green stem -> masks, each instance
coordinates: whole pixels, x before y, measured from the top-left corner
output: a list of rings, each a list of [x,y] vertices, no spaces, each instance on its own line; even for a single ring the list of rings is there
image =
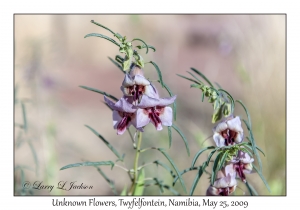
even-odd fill
[[[140,131],[138,134],[138,139],[136,151],[136,154],[134,162],[134,176],[131,187],[129,193],[129,195],[133,195],[134,191],[138,176],[138,162],[139,158],[140,150],[142,139],[142,134]]]

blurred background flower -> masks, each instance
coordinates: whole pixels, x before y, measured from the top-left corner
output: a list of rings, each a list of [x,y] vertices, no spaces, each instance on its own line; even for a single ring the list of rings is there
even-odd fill
[[[132,143],[128,135],[117,136],[111,124],[111,112],[103,103],[103,96],[96,93],[79,88],[80,84],[106,91],[119,98],[123,95],[119,88],[124,76],[106,57],[114,57],[118,52],[118,48],[107,40],[93,37],[83,38],[86,34],[94,32],[112,36],[109,32],[90,23],[90,20],[94,20],[130,39],[140,38],[156,48],[155,54],[150,49],[148,54],[141,53],[145,61],[153,61],[160,67],[165,82],[177,97],[177,124],[187,137],[191,150],[191,157],[187,156],[183,142],[177,134],[173,134],[173,144],[168,152],[181,170],[190,166],[194,154],[204,146],[214,145],[212,138],[204,142],[206,138],[212,136],[211,116],[213,109],[208,102],[201,103],[201,90],[190,89],[190,83],[175,74],[184,74],[191,66],[205,74],[210,80],[218,83],[236,99],[241,99],[246,105],[251,113],[254,135],[258,145],[265,151],[266,157],[262,157],[263,172],[272,190],[271,195],[286,195],[286,82],[285,77],[286,17],[282,15],[15,15],[15,86],[18,86],[18,97],[31,100],[26,105],[28,124],[28,134],[36,151],[39,164],[39,174],[26,170],[27,181],[33,182],[37,180],[57,186],[58,181],[75,181],[79,184],[93,185],[93,189],[64,191],[55,189],[50,192],[46,190],[34,190],[35,195],[108,195],[112,194],[108,184],[93,167],[82,167],[59,171],[61,167],[71,163],[81,162],[85,160],[94,161],[114,160],[114,156],[100,140],[83,125],[88,124],[101,134],[119,151],[126,154],[125,159],[128,168],[132,167],[133,160]],[[154,126],[147,126],[145,132],[142,147],[157,145],[168,148],[168,129],[156,132]],[[15,165],[23,165],[34,166],[35,162],[28,146],[15,147]],[[118,168],[112,169],[103,167],[103,171],[114,180],[119,193],[125,184],[129,185],[130,181],[124,172]],[[249,174],[247,178],[261,195],[270,195],[257,174]],[[172,182],[172,177],[160,168],[154,171],[152,165],[146,168],[146,174],[159,175]],[[193,195],[205,195],[210,182],[203,177]],[[157,79],[155,68],[150,64],[145,64],[145,78]],[[153,152],[145,153],[144,160],[148,162],[163,158],[162,154]],[[193,171],[183,176],[189,190],[197,171]],[[22,111],[20,106],[15,106],[15,123],[22,123]],[[159,194],[158,188],[146,188],[145,194]],[[168,93],[156,84],[161,97],[169,97]],[[245,117],[242,108],[237,105],[234,112]],[[235,191],[235,195],[241,195],[247,189],[240,184],[241,189]],[[20,175],[16,170],[15,183],[20,183]],[[16,126],[15,135],[16,139],[20,130]],[[196,163],[201,164],[205,155]],[[180,184],[176,184],[176,189],[181,190]]]

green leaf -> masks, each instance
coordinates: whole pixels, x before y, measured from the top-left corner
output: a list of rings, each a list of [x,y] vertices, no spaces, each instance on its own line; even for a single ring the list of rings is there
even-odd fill
[[[204,79],[210,86],[214,88],[214,87],[210,81],[200,72],[194,68],[191,68],[192,72],[193,71]]]
[[[257,150],[259,150],[265,157],[265,154],[262,149],[257,146],[256,145]],[[246,143],[250,145],[253,150],[252,145],[252,144],[250,140],[249,137],[246,137],[250,142]],[[245,144],[245,146],[246,146],[246,145]]]
[[[107,146],[118,158],[118,160],[123,161],[123,157],[121,157],[119,153],[117,151],[105,138],[92,128],[90,126],[86,125],[85,126],[90,129],[93,133],[101,139]]]
[[[271,192],[270,188],[266,180],[260,170],[258,170],[254,164],[253,165],[252,163],[253,167],[259,175],[267,188],[269,192]]]
[[[187,193],[187,191],[183,180],[177,167],[173,161],[167,153],[161,148],[155,148],[162,153],[168,160],[171,164],[175,170],[177,175],[179,178],[181,184],[185,192]]]
[[[204,162],[206,166],[208,166],[210,161],[210,160],[214,154],[219,148],[214,148],[216,149],[212,150],[207,159],[206,162]]]
[[[251,196],[258,196],[258,194],[252,185],[247,181],[245,184],[246,185]]]
[[[200,167],[196,176],[194,180],[191,188],[190,193],[189,195],[193,195],[195,189],[199,181],[199,180],[203,174],[204,171],[206,167],[204,163],[202,166],[203,167]]]
[[[199,170],[201,166],[199,167],[191,167],[187,169],[185,169],[181,172],[180,173],[181,176],[187,172],[194,170]],[[179,177],[177,176],[175,176],[173,182],[172,186],[173,185],[174,186],[177,181]]]
[[[231,110],[231,114],[233,114],[235,106],[234,100],[232,96],[226,91],[224,89],[220,89],[217,91],[221,91],[227,94],[227,95],[230,99],[231,103],[231,108],[230,106]]]
[[[125,74],[125,71],[123,71],[122,66],[114,60],[112,58],[108,57],[110,61],[114,63],[121,71],[121,72]]]
[[[247,109],[244,104],[243,104],[241,100],[236,100],[236,102],[238,102],[244,109],[246,113],[249,125],[250,130],[252,130],[251,121],[250,115]]]
[[[247,139],[251,142],[252,149],[254,153],[255,157],[256,156],[259,166],[260,170],[262,170],[262,163],[259,155],[256,148],[257,148],[256,145],[253,135],[250,125],[243,119],[242,120],[245,124],[248,130],[250,136],[251,137]]]
[[[136,38],[132,40],[132,42],[136,40],[140,41],[145,45],[142,45],[146,47],[146,55],[148,52],[148,45],[146,44],[147,43],[142,40],[138,38]]]
[[[100,167],[96,166],[95,166],[97,170],[103,177],[108,183],[112,190],[115,196],[116,194],[117,196],[117,192],[115,186],[114,181],[113,181],[107,177]]]
[[[159,79],[160,82],[162,86],[163,89],[165,85],[163,81],[161,72],[159,68],[155,62],[151,61],[150,62],[155,68],[157,72]]]
[[[189,157],[190,155],[190,151],[186,137],[184,135],[178,127],[174,124],[172,124],[172,126],[182,138],[185,144],[188,155]]]
[[[170,167],[169,167],[165,164],[161,162],[158,160],[157,160],[152,163],[154,163],[158,165],[159,165],[164,168],[170,173],[173,178],[177,177],[176,176]]]
[[[183,76],[184,75],[177,74],[177,76],[181,77],[188,80],[200,85],[202,84],[197,81],[193,79]]]
[[[121,35],[117,33],[117,34],[110,29],[98,23],[93,20],[91,20],[91,24],[92,23],[105,29],[109,31],[116,36],[116,35],[121,36]]]
[[[89,33],[91,34],[87,34],[84,38],[91,37],[98,37],[103,38],[113,43],[119,47],[120,47],[120,44],[118,43],[113,39],[104,35],[96,33]]]
[[[143,46],[137,45],[139,46],[135,46],[139,49],[142,49],[147,47],[151,49],[155,52],[156,51],[155,47],[154,47],[150,45],[141,45]]]
[[[139,196],[143,195],[144,189],[144,185],[145,173],[144,168],[142,168],[139,173],[138,175],[137,184],[135,187],[135,189],[133,195],[135,196]]]
[[[130,69],[131,61],[130,57],[126,56],[125,57],[124,61],[123,59],[122,67],[124,71],[129,70]]]
[[[133,55],[134,59],[135,57],[136,63],[139,67],[144,68],[144,61],[141,55],[139,55],[135,50]]]
[[[177,108],[176,101],[176,99],[173,103],[173,116],[175,122],[176,120]],[[169,93],[170,97],[174,96],[169,87],[164,83],[164,87],[167,91]],[[161,83],[160,80],[156,80],[160,83]]]
[[[154,186],[152,185],[157,185],[159,186],[161,191],[163,191],[163,187],[164,188],[168,190],[174,194],[175,195],[180,195],[175,189],[167,185],[165,185],[161,182],[163,181],[158,181],[157,178],[155,178],[152,180],[156,182],[155,183],[147,184],[145,184],[145,187]]]
[[[85,86],[78,86],[80,87],[94,92],[99,93],[108,97],[115,101],[117,101],[119,100],[115,97],[103,91],[95,89],[96,88],[92,88]]]
[[[126,196],[127,194],[127,186],[125,185],[120,195],[121,196]]]
[[[217,170],[217,171],[221,170],[221,169],[223,166],[225,162],[229,152],[229,150],[226,150],[224,153],[224,154],[221,159],[218,165]]]
[[[112,161],[102,161],[100,162],[86,162],[80,163],[70,164],[65,166],[60,169],[61,170],[63,170],[74,167],[88,166],[92,166],[107,165],[111,165],[113,168],[114,164]]]
[[[213,167],[211,179],[211,182],[210,182],[212,186],[214,184],[216,176],[217,175],[219,162],[224,154],[225,153],[221,152],[219,154],[218,153],[214,162]]]
[[[172,140],[172,131],[170,126],[168,126],[168,130],[169,142],[169,148],[171,148]]]
[[[207,147],[197,152],[192,162],[191,167],[195,167],[194,166],[199,156],[205,151],[210,149],[214,149],[217,147],[212,146],[208,146],[210,147]]]
[[[27,121],[26,112],[25,106],[23,102],[21,102],[23,117],[23,127],[26,133],[28,129],[27,125]]]
[[[193,77],[199,82],[202,84],[202,81],[195,76],[195,75],[190,72],[187,71],[187,73],[188,73]]]

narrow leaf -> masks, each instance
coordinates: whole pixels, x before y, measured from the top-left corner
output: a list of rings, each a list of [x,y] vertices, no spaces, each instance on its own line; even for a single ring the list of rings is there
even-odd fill
[[[188,80],[200,85],[202,85],[197,81],[195,80],[184,76],[179,74],[176,75],[178,76]]]
[[[214,146],[210,146],[208,147],[207,147],[197,152],[197,153],[194,158],[192,162],[191,167],[195,167],[194,166],[199,156],[205,151],[211,149],[215,149],[215,147]]]
[[[203,74],[194,68],[191,68],[192,72],[193,71],[204,79],[210,86],[214,88],[214,87],[210,81],[208,80],[206,76],[203,75],[205,74]]]
[[[168,126],[168,130],[169,142],[169,148],[171,148],[172,140],[172,131],[170,126]]]
[[[27,122],[26,111],[25,106],[23,102],[21,102],[23,117],[23,127],[26,133],[28,128],[27,126]]]
[[[139,49],[142,49],[147,47],[151,49],[155,52],[156,50],[154,46],[148,45],[141,45],[143,46],[137,45],[139,46],[135,46]]]
[[[143,43],[146,48],[146,55],[148,52],[148,45],[146,44],[147,43],[142,40],[138,38],[136,38],[132,40],[132,42],[136,40],[143,42]]]
[[[108,57],[111,62],[121,70],[121,72],[125,74],[125,71],[123,71],[122,67],[119,63],[112,59],[113,58]]]
[[[193,74],[192,73],[187,71],[187,73],[188,73],[193,77],[199,82],[201,83],[203,82],[199,79]]]
[[[216,176],[218,171],[217,171],[219,163],[219,162],[224,154],[225,153],[221,152],[218,154],[217,155],[213,165],[211,180],[211,185],[213,185],[215,181]]]
[[[236,102],[238,102],[244,109],[246,113],[249,125],[250,131],[251,129],[251,120],[250,115],[247,109],[244,104],[243,104],[241,100],[236,100]]]
[[[254,164],[253,165],[252,163],[253,167],[259,175],[267,188],[269,192],[271,192],[270,188],[266,180],[262,174],[260,170],[258,170]]]
[[[122,157],[120,155],[117,151],[105,138],[92,128],[90,126],[86,125],[85,126],[90,129],[93,133],[101,139],[107,146],[118,158],[118,160],[123,161]]]
[[[157,160],[152,163],[154,163],[158,165],[159,165],[165,169],[170,173],[173,178],[177,177],[176,176],[172,169],[165,164]]]
[[[190,193],[189,195],[193,195],[195,189],[199,181],[199,180],[203,174],[204,171],[206,167],[205,168],[205,164],[203,164],[202,167],[200,167],[198,172],[194,180],[191,188]]]
[[[98,37],[103,38],[113,43],[119,47],[120,47],[120,44],[118,43],[113,39],[104,35],[96,33],[89,33],[91,34],[87,34],[84,38],[91,37]]]
[[[225,162],[229,152],[229,150],[225,151],[225,152],[220,161],[217,168],[217,171],[221,170],[221,169],[223,166]]]
[[[100,167],[96,166],[95,166],[97,170],[108,183],[112,190],[115,196],[116,194],[117,196],[117,192],[115,186],[114,181],[113,181],[107,177],[105,173],[104,173]]]
[[[94,92],[99,93],[108,97],[115,101],[117,101],[119,100],[115,97],[103,91],[95,89],[96,88],[92,88],[85,86],[78,86],[84,89],[86,89]]]
[[[74,167],[88,166],[92,166],[107,165],[111,165],[113,168],[114,164],[112,161],[102,161],[100,162],[86,162],[80,163],[70,164],[65,166],[60,169],[61,170],[63,170]]]
[[[170,157],[164,150],[160,148],[155,148],[162,153],[168,160],[171,164],[175,170],[177,175],[179,178],[181,184],[185,192],[187,193],[187,191],[183,180],[177,167],[173,161]]]
[[[257,146],[256,145],[257,150],[259,150],[265,157],[265,154],[262,149]],[[253,145],[252,144],[250,140],[248,137],[246,137],[250,142],[247,143],[251,146]],[[253,147],[251,147],[251,148],[252,148]]]
[[[190,155],[190,151],[186,137],[184,135],[178,127],[174,124],[172,124],[172,126],[178,133],[182,138],[185,144],[188,155],[189,157]]]
[[[210,160],[214,154],[219,148],[216,148],[212,151],[211,152],[208,157],[206,161],[207,162],[204,162],[206,166],[208,166],[210,161]]]
[[[116,35],[116,33],[114,32],[110,29],[106,27],[101,24],[98,23],[93,20],[91,20],[91,24],[92,23],[105,29],[109,31],[113,34]],[[121,35],[118,34],[120,37]]]
[[[185,169],[181,172],[180,173],[181,176],[186,173],[193,170],[199,170],[201,166],[199,167],[193,167],[186,169]],[[172,186],[173,185],[174,186],[177,181],[179,177],[177,176],[175,176],[173,182]]]
[[[252,185],[247,181],[245,184],[246,185],[251,196],[258,196],[258,194]]]
[[[161,72],[159,68],[155,62],[151,61],[150,62],[155,68],[157,72],[160,82],[162,86],[163,89],[165,85],[163,81]]]

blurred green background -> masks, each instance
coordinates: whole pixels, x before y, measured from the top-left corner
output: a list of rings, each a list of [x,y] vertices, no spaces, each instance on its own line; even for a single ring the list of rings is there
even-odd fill
[[[205,146],[214,144],[212,138],[204,142],[212,133],[211,117],[213,110],[209,103],[201,101],[202,91],[190,88],[190,83],[175,74],[189,75],[185,72],[193,67],[205,74],[212,81],[217,82],[236,99],[241,99],[247,106],[251,114],[254,134],[258,146],[265,151],[266,157],[261,156],[263,164],[263,172],[273,192],[269,193],[257,173],[246,176],[260,195],[286,195],[286,68],[286,21],[285,15],[15,15],[15,97],[19,100],[15,104],[15,149],[14,154],[15,168],[15,195],[22,194],[21,179],[31,182],[42,181],[44,185],[56,185],[60,181],[77,181],[76,184],[92,185],[94,189],[88,190],[32,190],[33,195],[112,195],[109,185],[93,167],[80,167],[59,171],[61,167],[71,163],[81,162],[85,160],[96,161],[115,160],[115,156],[93,133],[83,125],[88,124],[105,137],[121,154],[125,153],[126,167],[133,167],[134,152],[128,133],[118,137],[112,126],[111,112],[102,102],[104,96],[79,88],[79,84],[103,90],[118,97],[122,96],[120,88],[124,75],[109,61],[108,56],[114,58],[118,51],[116,46],[104,39],[93,37],[84,39],[85,34],[94,32],[113,37],[109,32],[91,23],[90,20],[94,20],[130,39],[140,38],[156,48],[156,52],[145,54],[145,50],[140,51],[145,61],[154,61],[160,68],[165,82],[177,96],[177,119],[175,123],[184,133],[188,140],[192,155],[188,158],[183,142],[177,133],[173,131],[173,145],[167,151],[181,170],[189,167],[196,152]],[[146,127],[142,147],[154,146],[168,148],[168,133],[166,128],[159,132],[151,125]],[[118,168],[101,167],[105,173],[115,182],[118,192],[131,183],[127,174]],[[146,168],[147,177],[158,176],[170,184],[173,178],[163,169],[153,165]],[[147,151],[141,155],[140,163],[158,160],[168,163],[158,151]],[[204,175],[198,184],[195,195],[204,195],[209,185],[208,175]],[[25,103],[28,130],[25,134],[18,124],[22,124],[23,116],[20,101]],[[145,65],[145,75],[151,79],[157,79],[156,71],[150,63]],[[189,192],[196,173],[194,170],[183,176]],[[159,195],[158,187],[148,187],[145,194]],[[235,195],[248,193],[244,185],[240,183]],[[236,104],[235,114],[246,117],[242,109]],[[161,96],[167,97],[168,93],[156,84]],[[201,164],[206,158],[206,153],[198,160],[197,165]],[[183,192],[178,181],[175,187],[178,191]]]

